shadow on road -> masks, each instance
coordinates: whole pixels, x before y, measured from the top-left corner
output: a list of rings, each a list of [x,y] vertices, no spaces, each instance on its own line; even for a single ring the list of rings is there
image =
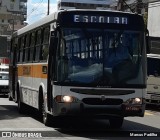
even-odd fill
[[[120,136],[122,139],[126,138],[126,139],[130,138],[132,139],[136,139],[136,140],[140,138],[145,140],[150,138],[152,139],[157,138],[155,139],[159,139],[160,135],[160,129],[143,124],[127,120],[124,120],[124,122],[122,128],[118,130],[114,129],[111,129],[109,125],[109,121],[106,119],[101,119],[81,118],[77,118],[69,117],[67,118],[53,119],[51,124],[50,127],[53,128],[63,136],[61,137],[79,137],[95,139],[106,139],[107,137],[111,137],[111,139],[120,139]],[[34,109],[29,107],[24,115],[29,116],[38,121],[41,121],[39,115],[39,113]],[[138,134],[151,133],[155,133],[159,135],[159,137],[130,137],[130,133]],[[6,108],[11,108],[8,110],[12,110],[18,113],[14,113],[15,115],[16,116],[9,115],[13,117],[20,116],[20,115],[17,110],[17,107],[11,106],[6,106]],[[51,131],[47,133],[56,133],[53,131],[54,132]],[[50,134],[53,135],[55,134]]]
[[[146,110],[148,110],[160,112],[160,105],[155,105],[147,104],[146,106]]]
[[[26,117],[23,115],[18,113],[17,106],[9,105],[0,105],[0,120],[2,120],[6,119],[6,120],[10,119],[14,119],[20,117]]]
[[[5,95],[0,95],[0,120],[5,120],[14,119],[19,117],[23,117],[21,116],[26,117],[23,115],[18,113],[17,103],[16,105],[14,102],[10,102],[7,98],[9,97]]]
[[[82,121],[72,122],[72,125],[61,128],[57,128],[56,130],[60,132],[64,137],[81,137],[95,139],[106,139],[107,137],[111,137],[111,139],[122,139],[120,138],[125,139],[123,138],[130,139],[128,138],[135,139],[155,139],[153,138],[159,139],[160,137],[160,129],[159,129],[142,124],[133,122],[131,121],[125,120],[122,128],[120,129],[111,129],[109,126],[109,122],[105,120],[84,120]],[[153,136],[153,133],[158,135],[158,137],[147,137],[141,136],[137,137],[133,137],[132,134],[141,134],[145,135],[148,134],[152,134]]]

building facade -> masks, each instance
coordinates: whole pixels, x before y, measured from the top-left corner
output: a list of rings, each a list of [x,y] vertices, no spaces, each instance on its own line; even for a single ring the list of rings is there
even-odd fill
[[[110,5],[112,2],[112,0],[58,0],[58,9],[109,9]]]
[[[118,10],[130,12],[141,14],[145,14],[146,11],[147,13],[148,8],[148,4],[149,0],[124,0],[126,1],[122,0],[118,0],[117,3],[114,3],[116,9]]]
[[[8,52],[10,44],[10,38],[13,32],[25,26],[24,21],[26,21],[27,9],[27,0],[0,0],[0,57],[8,57]]]
[[[151,53],[160,54],[160,0],[159,2],[155,2],[149,3],[148,10],[148,25],[147,23],[148,27],[146,28],[148,28],[150,37],[151,45],[150,43],[151,47]]]
[[[0,35],[10,35],[16,30],[18,29],[14,28],[19,24],[21,29],[21,25],[24,25],[24,21],[26,21],[27,9],[27,0],[0,0]]]

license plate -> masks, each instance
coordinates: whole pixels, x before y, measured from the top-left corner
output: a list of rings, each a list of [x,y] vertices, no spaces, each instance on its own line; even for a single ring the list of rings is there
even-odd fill
[[[160,100],[160,96],[152,95],[151,98],[153,100]]]

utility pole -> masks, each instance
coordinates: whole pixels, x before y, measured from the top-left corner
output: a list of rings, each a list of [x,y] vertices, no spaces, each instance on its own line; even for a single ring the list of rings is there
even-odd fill
[[[119,11],[123,11],[124,9],[124,1],[122,0],[118,0],[117,7],[118,12]]]
[[[47,15],[49,15],[50,11],[49,12],[50,8],[50,0],[48,0],[48,6]]]
[[[14,12],[12,12],[12,17],[11,21],[12,27],[12,34],[14,33],[15,27],[14,29],[15,25],[15,21],[17,17],[16,17]]]
[[[142,0],[136,0],[136,10],[135,10],[138,14],[142,14],[141,13],[143,7],[143,3]]]
[[[12,22],[13,22],[12,25],[12,35],[14,32],[14,22],[15,22],[13,17]]]

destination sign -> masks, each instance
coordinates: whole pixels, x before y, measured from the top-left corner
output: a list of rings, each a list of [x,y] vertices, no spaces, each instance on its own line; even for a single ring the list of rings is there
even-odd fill
[[[106,23],[110,24],[108,23],[119,24],[128,24],[128,18],[126,17],[118,17],[104,16],[100,16],[94,15],[96,16],[92,15],[74,15],[74,22],[79,23],[81,22],[86,23]]]

